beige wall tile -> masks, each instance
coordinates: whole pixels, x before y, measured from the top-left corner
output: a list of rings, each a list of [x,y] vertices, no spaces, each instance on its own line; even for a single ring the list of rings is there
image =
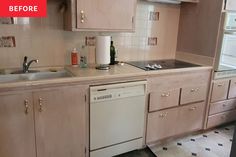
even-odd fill
[[[32,59],[39,59],[39,63],[32,66],[60,66],[70,64],[70,51],[74,48],[79,48],[79,51],[83,51],[81,49],[82,45],[85,45],[85,36],[95,36],[99,34],[112,35],[118,54],[118,60],[128,61],[131,60],[143,60],[164,59],[173,58],[175,57],[177,38],[180,7],[178,6],[153,3],[149,3],[142,1],[138,1],[136,20],[136,31],[133,33],[109,33],[87,32],[71,32],[63,30],[63,15],[58,11],[58,7],[61,1],[48,1],[48,18],[18,18],[19,23],[26,22],[30,24],[22,25],[0,25],[0,36],[4,36],[8,35],[16,37],[16,48],[0,48],[0,68],[20,67],[25,55]],[[89,63],[95,63],[95,46],[86,47],[86,49]],[[155,11],[160,13],[160,21],[150,21],[149,18],[150,11]],[[157,37],[157,46],[148,46],[148,37]]]

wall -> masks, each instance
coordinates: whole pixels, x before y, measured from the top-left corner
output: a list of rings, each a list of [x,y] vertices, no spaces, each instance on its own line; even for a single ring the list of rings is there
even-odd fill
[[[4,68],[21,67],[24,56],[29,56],[29,58],[34,58],[39,59],[39,63],[32,66],[60,66],[70,64],[69,52],[75,47],[79,48],[84,45],[86,36],[91,37],[101,33],[95,32],[71,32],[63,30],[63,14],[59,12],[60,1],[54,1],[48,0],[48,18],[30,18],[18,19],[18,24],[23,22],[28,24],[19,24],[15,25],[5,24],[0,24],[0,36],[14,36],[16,40],[16,47],[0,47],[0,68]],[[137,8],[136,29],[135,33],[104,33],[112,36],[116,47],[118,51],[118,60],[126,61],[131,60],[140,60],[163,59],[174,58],[175,56],[177,40],[178,26],[180,10],[180,6],[176,5],[169,5],[153,3],[148,3],[139,1]],[[90,63],[95,63],[95,50],[94,46],[87,46],[86,48],[88,55],[88,59]],[[159,12],[159,20],[155,19],[150,20],[150,12]],[[155,41],[157,38],[157,44],[148,44],[148,40]]]

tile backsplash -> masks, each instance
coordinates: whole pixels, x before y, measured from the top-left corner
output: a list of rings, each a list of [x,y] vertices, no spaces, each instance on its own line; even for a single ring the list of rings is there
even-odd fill
[[[177,40],[178,28],[180,11],[180,7],[177,5],[170,5],[153,3],[149,3],[141,1],[138,2],[136,17],[136,27],[134,33],[116,33],[82,32],[71,32],[63,30],[63,14],[58,9],[61,1],[54,1],[48,0],[48,18],[19,18],[14,20],[16,24],[0,24],[0,38],[4,36],[11,37],[15,37],[15,43],[16,47],[0,47],[0,68],[7,68],[20,67],[23,61],[23,57],[27,56],[32,59],[38,59],[39,63],[33,66],[61,66],[70,64],[70,51],[74,48],[78,48],[81,50],[82,45],[87,45],[85,50],[87,54],[89,63],[95,63],[95,56],[94,37],[99,34],[111,35],[115,46],[117,48],[118,60],[124,61],[131,60],[145,60],[175,58]]]

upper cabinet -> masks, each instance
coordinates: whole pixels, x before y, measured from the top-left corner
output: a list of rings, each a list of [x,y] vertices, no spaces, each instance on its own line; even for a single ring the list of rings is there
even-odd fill
[[[66,14],[65,15],[65,20],[66,30],[79,31],[133,31],[134,29],[134,24],[137,0],[118,0],[120,1],[114,0],[67,0],[67,5],[68,5]]]
[[[228,11],[236,11],[236,1],[234,0],[225,0],[225,4],[224,9]]]

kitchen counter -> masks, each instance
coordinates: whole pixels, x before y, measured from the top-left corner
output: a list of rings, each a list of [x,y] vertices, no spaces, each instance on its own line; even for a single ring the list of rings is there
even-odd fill
[[[89,84],[103,81],[103,82],[108,80],[115,79],[112,81],[120,81],[120,79],[143,79],[154,76],[160,75],[164,75],[173,73],[178,73],[190,71],[192,72],[202,70],[210,70],[213,68],[209,66],[193,67],[189,68],[173,69],[163,70],[149,71],[145,71],[141,69],[135,67],[128,64],[123,64],[125,65],[115,65],[111,66],[109,70],[99,70],[95,69],[95,66],[93,65],[87,68],[83,68],[68,66],[65,67],[65,69],[72,73],[74,77],[61,78],[49,79],[33,81],[24,81],[18,82],[4,83],[0,83],[0,91],[7,91],[12,88],[29,88],[42,86],[43,87],[48,87],[49,85],[54,86],[61,84],[85,83]]]

